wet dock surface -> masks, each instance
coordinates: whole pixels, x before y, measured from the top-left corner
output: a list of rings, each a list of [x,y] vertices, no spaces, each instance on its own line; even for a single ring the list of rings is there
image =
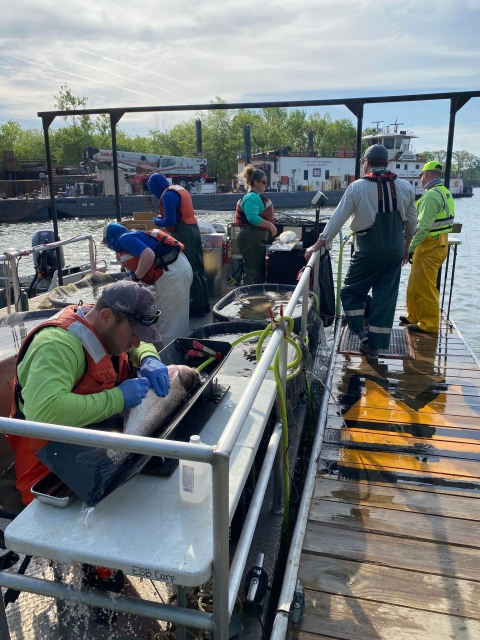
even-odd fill
[[[473,640],[480,637],[480,367],[456,329],[444,319],[438,334],[411,334],[415,358],[395,359],[381,358],[374,364],[359,355],[337,354],[324,440],[318,462],[318,472],[309,514],[298,576],[305,580],[306,610],[301,622],[291,630],[291,636],[303,640],[336,639],[349,640],[440,639]],[[396,316],[405,314],[400,308]]]

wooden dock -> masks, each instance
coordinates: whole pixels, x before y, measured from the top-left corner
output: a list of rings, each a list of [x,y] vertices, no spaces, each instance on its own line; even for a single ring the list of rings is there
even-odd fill
[[[443,318],[439,334],[411,334],[415,359],[382,359],[372,364],[362,356],[337,354],[324,441],[320,454],[315,490],[310,507],[298,576],[305,581],[306,612],[298,625],[291,628],[291,637],[303,640],[337,639],[348,640],[474,640],[480,638],[480,367],[454,326]]]

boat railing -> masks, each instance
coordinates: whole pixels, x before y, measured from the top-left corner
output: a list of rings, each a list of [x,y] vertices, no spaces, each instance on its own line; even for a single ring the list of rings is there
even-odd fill
[[[62,240],[51,243],[33,246],[32,248],[22,251],[6,252],[0,255],[0,262],[8,263],[10,271],[10,278],[5,275],[5,283],[10,279],[13,287],[14,297],[14,311],[21,311],[21,300],[20,281],[18,271],[17,258],[21,258],[26,256],[45,251],[51,251],[67,245],[85,241],[88,240],[89,244],[89,256],[90,268],[92,275],[95,271],[96,267],[96,262],[94,240],[92,234],[84,234],[86,235],[77,236],[66,240]],[[7,300],[7,315],[12,312],[10,297],[10,288],[6,283]]]
[[[233,609],[269,480],[273,469],[273,510],[280,513],[286,496],[283,490],[287,450],[283,443],[283,429],[280,402],[277,402],[278,413],[247,516],[231,566],[229,560],[229,463],[233,450],[278,349],[280,365],[279,369],[281,385],[285,394],[287,369],[287,324],[285,316],[292,316],[297,303],[303,295],[301,336],[306,338],[309,291],[312,269],[314,274],[314,283],[318,288],[318,252],[313,254],[305,268],[286,308],[284,317],[276,318],[269,341],[255,369],[216,446],[212,446],[121,434],[7,418],[0,418],[0,433],[9,434],[147,455],[195,461],[211,464],[212,470],[213,566],[214,583],[213,614],[194,611],[186,607],[186,587],[178,586],[178,607],[149,603],[149,612],[145,613],[145,603],[138,599],[122,598],[122,611],[136,615],[142,615],[174,623],[178,626],[179,638],[186,638],[186,626],[213,631],[215,640],[228,638],[229,622]],[[76,597],[66,585],[0,571],[0,585],[70,601]],[[89,603],[108,608],[109,598],[103,594],[88,594]],[[1,640],[9,638],[3,598],[0,604],[0,629],[7,629]]]

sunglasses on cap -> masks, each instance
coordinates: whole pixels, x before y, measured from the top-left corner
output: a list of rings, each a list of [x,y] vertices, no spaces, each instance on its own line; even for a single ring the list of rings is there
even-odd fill
[[[114,309],[112,310],[119,313],[127,318],[127,319],[136,321],[140,323],[145,326],[150,326],[156,323],[161,313],[159,309],[155,314],[139,314],[132,312],[118,311]]]

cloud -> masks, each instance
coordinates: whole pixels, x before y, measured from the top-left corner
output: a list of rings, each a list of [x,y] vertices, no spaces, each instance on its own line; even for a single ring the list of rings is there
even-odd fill
[[[208,103],[215,95],[236,103],[257,97],[264,100],[333,97],[397,94],[444,90],[466,90],[480,87],[480,48],[478,42],[480,1],[472,0],[459,4],[451,0],[403,1],[397,5],[391,2],[336,0],[301,0],[294,6],[278,0],[236,2],[232,0],[190,1],[145,0],[136,9],[126,0],[69,0],[68,6],[59,0],[24,0],[20,3],[6,3],[2,10],[2,33],[9,36],[0,39],[0,121],[10,118],[34,123],[37,111],[52,109],[60,86],[66,82],[75,94],[89,96],[89,107],[136,106]],[[136,127],[145,131],[153,125],[153,114],[127,118]],[[397,107],[398,119],[411,119],[412,105]],[[165,121],[171,125],[191,115],[164,113]],[[415,106],[416,118],[428,118],[429,109]]]

